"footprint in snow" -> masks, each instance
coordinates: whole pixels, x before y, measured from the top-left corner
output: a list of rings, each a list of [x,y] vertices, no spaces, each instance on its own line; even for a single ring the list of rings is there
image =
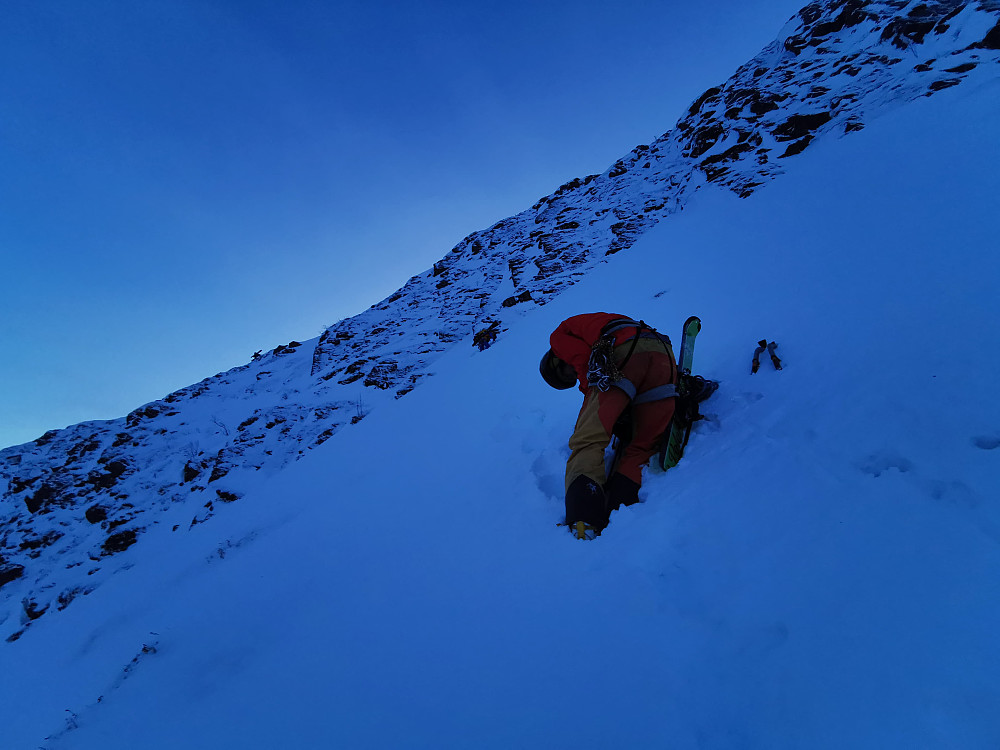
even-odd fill
[[[905,473],[909,472],[913,469],[913,465],[911,461],[897,454],[887,451],[883,451],[878,453],[870,455],[861,463],[860,468],[863,472],[869,474],[874,477],[878,477],[891,469],[895,469],[901,473]]]
[[[926,491],[933,500],[951,505],[972,509],[979,507],[982,503],[980,498],[971,487],[960,481],[929,480],[923,485]]]
[[[990,436],[977,436],[972,439],[972,442],[974,446],[983,450],[994,450],[1000,447],[1000,435],[992,435]]]
[[[532,465],[532,471],[535,477],[537,486],[543,495],[554,498],[561,499],[564,493],[564,480],[562,471],[565,463],[554,463],[552,459],[546,452],[536,458]]]

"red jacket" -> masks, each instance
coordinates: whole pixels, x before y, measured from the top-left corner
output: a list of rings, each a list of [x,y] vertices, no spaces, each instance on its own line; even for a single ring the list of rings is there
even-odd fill
[[[572,365],[577,373],[580,389],[585,395],[588,391],[587,380],[588,365],[592,346],[597,342],[604,326],[612,320],[621,319],[632,319],[628,316],[601,312],[577,315],[564,320],[550,336],[550,345],[553,352],[558,358]],[[636,334],[636,327],[626,327],[615,333],[616,345],[623,343]]]

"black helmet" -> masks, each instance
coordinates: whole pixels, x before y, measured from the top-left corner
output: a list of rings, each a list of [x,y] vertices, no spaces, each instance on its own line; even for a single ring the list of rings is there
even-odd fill
[[[570,365],[557,357],[550,348],[543,356],[540,362],[539,369],[541,375],[547,384],[556,389],[561,390],[572,388],[577,384],[577,377]]]

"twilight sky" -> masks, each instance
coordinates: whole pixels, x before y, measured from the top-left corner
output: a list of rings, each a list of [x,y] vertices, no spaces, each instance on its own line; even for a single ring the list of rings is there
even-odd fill
[[[602,171],[626,152],[670,129],[688,104],[764,47],[805,0],[522,1],[229,0],[8,0],[0,13],[0,447],[35,439],[47,430],[86,420],[114,418],[165,394],[247,361],[254,351],[317,336],[325,325],[365,310],[444,255],[466,235],[524,209],[572,178]]]

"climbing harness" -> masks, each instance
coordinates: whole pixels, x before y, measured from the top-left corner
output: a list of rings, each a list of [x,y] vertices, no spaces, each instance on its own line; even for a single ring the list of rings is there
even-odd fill
[[[640,338],[653,338],[660,341],[668,355],[673,359],[670,339],[641,321],[622,318],[613,320],[604,326],[598,339],[593,346],[588,363],[587,382],[589,387],[595,387],[605,393],[612,385],[625,392],[631,400],[633,405],[670,398],[677,396],[676,385],[666,384],[638,393],[635,385],[622,372],[633,354]],[[626,328],[635,328],[635,333],[631,338],[631,346],[620,364],[615,362],[614,351],[616,347],[616,333]]]

